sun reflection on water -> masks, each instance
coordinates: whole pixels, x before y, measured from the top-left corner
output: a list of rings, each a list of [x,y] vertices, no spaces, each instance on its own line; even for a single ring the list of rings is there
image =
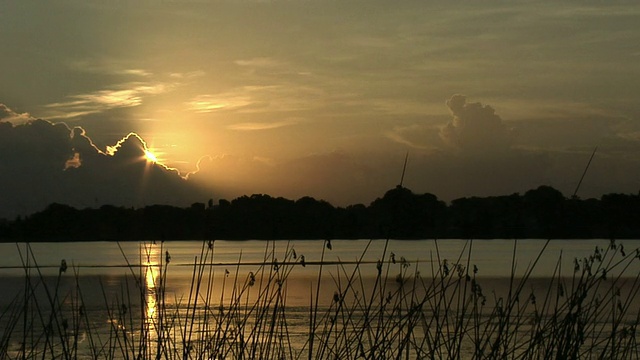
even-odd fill
[[[145,313],[146,315],[145,319],[148,324],[152,324],[156,316],[157,308],[157,293],[159,277],[159,272],[157,268],[158,264],[157,260],[158,250],[152,246],[145,247],[145,260],[143,264],[146,299],[146,309]]]
[[[156,288],[157,272],[153,266],[147,266],[145,275],[147,291],[147,305],[146,314],[148,320],[152,320],[156,312]]]

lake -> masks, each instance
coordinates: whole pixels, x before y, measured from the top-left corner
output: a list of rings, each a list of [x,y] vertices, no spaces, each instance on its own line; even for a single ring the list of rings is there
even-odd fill
[[[514,247],[519,270],[523,270],[529,262],[533,261],[545,244],[544,240],[510,240],[446,240],[389,240],[387,247],[387,256],[393,252],[397,258],[403,257],[411,263],[428,263],[438,260],[438,253],[441,260],[455,261],[462,255],[466,258],[466,252],[471,245],[471,261],[481,269],[481,274],[488,276],[509,276]],[[113,242],[75,242],[71,243],[31,243],[31,248],[39,266],[43,268],[51,268],[45,273],[56,273],[62,259],[70,266],[74,265],[80,267],[82,274],[113,275],[126,273],[117,266],[127,266],[125,255],[131,264],[140,264],[141,243],[135,242]],[[275,256],[282,259],[287,248],[292,248],[300,255],[304,255],[308,263],[320,261],[324,241],[314,240],[284,241],[267,241],[261,240],[233,241],[215,240],[214,245],[214,263],[219,264],[235,264],[239,261],[249,263],[262,262],[266,252],[275,251]],[[561,254],[568,265],[573,263],[573,258],[583,258],[592,254],[596,246],[607,249],[609,240],[551,240],[533,273],[539,276],[550,276]],[[162,243],[148,243],[153,261],[157,258],[161,247],[170,253],[175,272],[181,274],[190,273],[195,256],[199,256],[203,243],[199,241],[167,241]],[[361,258],[369,240],[331,240],[332,250],[325,250],[325,261],[353,261]],[[25,251],[24,244],[0,243],[0,270],[3,276],[24,275],[20,253]],[[385,244],[385,240],[373,240],[362,260],[372,262],[382,259]],[[622,240],[617,242],[622,245],[630,252],[640,247],[640,240]]]
[[[287,251],[294,250],[297,256],[304,256],[307,267],[298,266],[287,278],[290,283],[311,285],[317,280],[318,266],[324,249],[325,273],[336,273],[338,268],[335,262],[350,262],[361,261],[359,268],[364,278],[377,275],[376,262],[382,260],[389,262],[393,253],[398,263],[403,258],[412,266],[411,270],[431,275],[441,262],[469,264],[478,268],[477,275],[482,278],[507,278],[511,275],[512,260],[515,252],[516,275],[522,275],[541,252],[547,241],[541,240],[448,240],[373,240],[331,240],[331,251],[324,246],[324,241],[312,240],[288,241],[265,241],[261,240],[235,241],[216,240],[213,244],[213,258],[206,259],[212,266],[213,274],[222,274],[226,269],[245,277],[251,270],[255,271],[260,263],[283,260]],[[152,243],[120,242],[31,243],[30,265],[37,265],[44,276],[57,275],[62,259],[68,264],[70,274],[75,266],[80,277],[103,277],[108,285],[118,284],[118,278],[133,273],[128,265],[158,265],[169,254],[171,259],[167,272],[168,279],[167,284],[172,290],[179,293],[189,287],[196,258],[200,256],[204,243],[200,241],[168,241]],[[574,259],[589,257],[597,246],[606,249],[609,245],[609,240],[551,240],[542,254],[532,272],[533,277],[551,277],[560,259],[565,276],[573,273]],[[13,281],[25,275],[24,266],[27,261],[25,244],[0,244],[0,266],[1,282]],[[640,240],[618,241],[631,253],[640,246]],[[307,305],[309,300],[303,296],[291,296],[296,305]],[[11,293],[5,291],[0,298],[6,300]],[[354,267],[347,263],[346,269]],[[2,286],[6,290],[12,287]]]
[[[140,242],[100,242],[0,244],[0,289],[0,304],[7,316],[0,317],[4,331],[22,329],[23,339],[54,324],[50,319],[60,316],[74,324],[78,334],[94,333],[110,340],[112,350],[75,350],[87,357],[124,358],[127,352],[149,355],[165,350],[115,346],[112,340],[119,330],[132,339],[147,339],[160,344],[159,337],[184,339],[187,323],[195,324],[194,343],[203,345],[214,321],[214,312],[220,316],[232,310],[253,337],[253,343],[271,343],[263,338],[274,329],[258,335],[255,329],[264,329],[260,319],[266,316],[273,318],[272,326],[285,326],[288,340],[263,355],[285,354],[287,358],[300,356],[302,349],[309,347],[310,313],[325,314],[339,304],[350,304],[352,311],[340,327],[345,330],[373,304],[397,301],[397,308],[405,311],[422,297],[455,300],[449,294],[472,294],[471,285],[483,284],[483,293],[475,299],[481,299],[487,316],[508,297],[509,291],[525,276],[521,293],[533,306],[523,310],[522,314],[533,314],[534,298],[558,297],[560,279],[572,279],[581,273],[586,261],[598,253],[606,265],[592,268],[603,281],[590,295],[598,302],[617,290],[618,297],[625,300],[625,319],[633,319],[638,313],[636,278],[640,272],[640,261],[632,261],[640,244],[640,240],[617,241],[613,247],[608,240],[505,240],[374,240],[290,241],[217,241],[210,243],[194,241]],[[257,309],[275,308],[287,309],[286,322],[271,312],[258,316]],[[164,323],[162,316],[177,318],[183,322],[158,330],[158,324]],[[13,339],[8,347],[13,357],[21,353],[20,339]],[[81,318],[67,309],[81,309],[87,320],[84,326]],[[225,333],[245,336],[234,319],[235,330]],[[337,323],[337,314],[316,321]],[[235,358],[233,346],[229,345],[225,353],[228,358]],[[331,341],[320,337],[324,344],[339,344],[338,338]],[[33,314],[27,317],[24,304],[28,304]],[[72,340],[62,337],[59,347]],[[422,327],[422,342],[429,331]],[[562,280],[562,286],[570,287],[572,282]],[[62,259],[66,264],[65,272],[60,271]],[[553,307],[545,307],[543,312],[552,312]],[[412,351],[413,357],[420,350],[416,346]],[[173,333],[159,336],[170,328]],[[36,341],[46,352],[47,346]],[[174,344],[173,352],[182,347]],[[466,339],[462,348],[470,346]],[[435,311],[432,303],[428,312]],[[43,314],[35,317],[35,310]]]

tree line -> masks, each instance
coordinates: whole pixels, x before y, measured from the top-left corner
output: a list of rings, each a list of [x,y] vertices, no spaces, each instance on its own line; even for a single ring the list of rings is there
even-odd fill
[[[166,205],[154,205],[141,208],[131,208],[106,205],[99,208],[78,209],[55,202],[40,212],[13,220],[0,220],[0,238],[4,241],[81,241],[104,240],[206,240],[224,239],[231,240],[254,239],[355,239],[386,238],[409,239],[450,238],[470,239],[517,238],[560,238],[564,239],[613,238],[640,238],[640,195],[626,194],[607,194],[598,199],[565,198],[561,192],[549,186],[543,186],[520,194],[486,197],[467,197],[453,200],[449,205],[432,194],[416,194],[406,188],[399,186],[390,190],[367,206],[359,204],[336,208],[328,202],[308,197],[293,200],[261,194],[240,197],[230,201],[222,199],[217,202],[195,203],[185,208]]]

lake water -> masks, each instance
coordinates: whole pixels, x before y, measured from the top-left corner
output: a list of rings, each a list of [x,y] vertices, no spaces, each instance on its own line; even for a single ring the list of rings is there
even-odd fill
[[[640,261],[620,263],[627,255],[633,257],[640,246],[640,240],[617,241],[613,249],[607,240],[531,240],[432,240],[404,241],[332,240],[329,246],[325,241],[217,241],[210,243],[193,241],[145,242],[101,242],[0,244],[0,304],[6,313],[22,314],[23,324],[8,316],[0,317],[6,332],[8,321],[14,329],[29,328],[32,334],[48,324],[46,315],[40,315],[40,325],[28,325],[20,304],[27,303],[53,318],[50,308],[79,308],[95,317],[87,327],[106,338],[112,339],[119,312],[129,313],[132,328],[137,317],[148,327],[159,323],[160,309],[174,309],[166,313],[178,318],[189,319],[190,304],[196,304],[197,311],[191,310],[191,317],[201,335],[210,332],[207,309],[235,309],[238,317],[251,313],[250,304],[265,301],[265,309],[277,305],[288,309],[285,333],[292,338],[279,350],[291,355],[308,345],[310,313],[316,302],[320,313],[343,301],[357,304],[368,296],[390,297],[396,289],[418,279],[451,278],[472,278],[482,284],[490,305],[507,296],[511,274],[516,278],[530,276],[523,293],[549,293],[550,279],[569,278],[579,272],[575,269],[596,252],[609,261],[609,272],[602,276],[612,279],[621,274],[623,280],[615,283],[626,300],[636,289],[633,280],[640,272]],[[158,339],[148,328],[132,330],[131,337]],[[639,306],[635,303],[626,307],[627,317],[637,316]],[[604,284],[597,295],[606,297],[615,287]],[[13,339],[12,354],[20,354],[19,339]],[[423,295],[433,288],[422,286],[412,292]],[[260,317],[252,313],[252,320],[244,323],[256,327]],[[82,321],[67,315],[79,330]],[[121,358],[105,351],[104,358]],[[60,269],[62,259],[67,263],[66,272]],[[183,328],[174,324],[172,332]],[[405,296],[407,306],[413,300]]]
[[[535,259],[545,244],[544,240],[491,240],[476,240],[471,242],[466,240],[391,240],[387,243],[383,240],[331,240],[332,250],[325,249],[324,261],[354,261],[362,258],[364,262],[374,262],[387,259],[393,252],[397,260],[403,257],[411,263],[419,263],[421,267],[429,267],[430,263],[446,259],[450,262],[467,261],[467,252],[471,247],[471,263],[476,265],[483,276],[502,277],[510,275],[514,250],[518,269],[522,271]],[[141,262],[141,253],[145,252],[144,243],[132,242],[106,242],[75,242],[71,243],[31,243],[30,248],[37,263],[46,274],[56,273],[62,259],[66,260],[68,266],[78,266],[82,275],[115,275],[127,273],[120,267],[126,267],[127,261],[131,264],[147,263],[146,259]],[[216,240],[214,244],[214,262],[218,267],[229,266],[238,262],[255,263],[264,261],[266,255],[282,259],[287,249],[294,249],[297,255],[304,255],[307,263],[319,262],[324,247],[323,241],[310,240],[290,241],[230,241]],[[574,258],[583,258],[592,254],[596,246],[606,249],[609,245],[609,240],[551,240],[533,272],[538,276],[550,276],[561,254],[567,265],[571,265]],[[199,241],[169,241],[146,244],[153,261],[158,260],[160,251],[170,251],[172,271],[179,275],[190,274],[196,256],[200,255],[203,243]],[[0,243],[0,271],[3,276],[24,275],[22,257],[26,259],[25,244]],[[640,240],[617,241],[630,253],[640,246]],[[382,259],[386,244],[386,258]]]
[[[523,275],[541,253],[532,272],[532,277],[544,278],[552,276],[562,258],[560,270],[565,276],[573,273],[574,259],[583,259],[592,255],[596,246],[605,249],[609,246],[609,240],[551,240],[543,251],[546,241],[542,240],[438,240],[373,240],[331,240],[331,251],[324,245],[324,241],[226,241],[218,240],[213,243],[211,254],[207,259],[213,274],[221,275],[227,271],[244,278],[250,271],[257,272],[260,263],[284,261],[289,256],[288,262],[297,262],[303,255],[306,266],[298,266],[293,269],[287,279],[290,284],[303,285],[308,289],[316,283],[320,260],[325,263],[324,270],[327,277],[338,272],[350,272],[354,267],[353,262],[360,261],[359,270],[364,278],[373,277],[377,274],[376,263],[381,260],[391,262],[393,256],[398,264],[403,258],[411,266],[410,270],[429,276],[438,271],[440,265],[445,261],[449,264],[460,263],[478,268],[477,276],[481,278],[509,278],[515,258],[515,276]],[[24,265],[38,266],[43,276],[53,276],[58,274],[61,261],[65,260],[69,269],[66,278],[73,278],[74,267],[80,278],[102,278],[106,284],[117,288],[121,277],[139,275],[139,266],[151,265],[156,266],[164,261],[168,252],[170,256],[166,285],[178,295],[190,287],[195,264],[209,244],[198,241],[168,241],[152,243],[120,242],[31,243],[28,258],[26,244],[0,244],[0,281],[3,289],[12,289],[7,282],[15,282],[25,275]],[[289,300],[296,305],[308,305],[309,299],[296,290]],[[630,253],[640,246],[640,240],[617,241]],[[13,294],[9,291],[0,295],[5,302]],[[637,273],[638,268],[625,271],[627,275]],[[336,262],[345,262],[343,271]],[[292,259],[291,249],[298,259]]]

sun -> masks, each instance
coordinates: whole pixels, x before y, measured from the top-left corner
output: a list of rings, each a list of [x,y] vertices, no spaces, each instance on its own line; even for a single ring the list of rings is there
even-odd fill
[[[158,161],[158,159],[150,150],[146,149],[144,151],[146,160],[150,162],[157,163]]]

